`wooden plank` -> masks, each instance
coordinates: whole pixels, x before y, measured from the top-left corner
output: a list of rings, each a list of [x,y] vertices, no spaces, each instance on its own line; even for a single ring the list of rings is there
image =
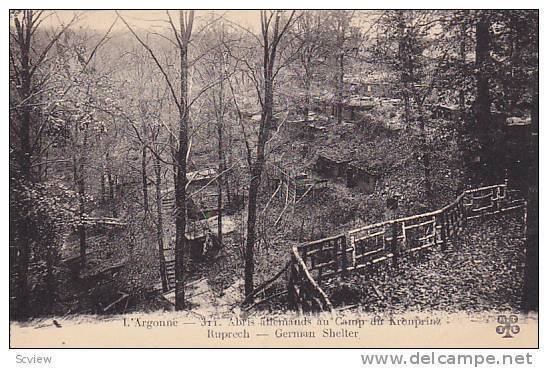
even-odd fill
[[[435,237],[435,233],[431,233],[432,234],[425,235],[424,237],[420,237],[416,240],[422,241],[430,239]]]
[[[494,203],[491,203],[490,205],[482,207],[476,208],[472,208],[471,211],[474,212],[478,212],[483,211],[485,210],[494,208]]]
[[[470,194],[478,192],[485,190],[487,190],[499,187],[506,187],[506,184],[497,184],[495,185],[494,185],[472,189],[467,190],[463,193]]]
[[[435,223],[435,220],[431,220],[423,222],[413,225],[406,226],[406,229],[412,229]]]
[[[477,196],[471,196],[472,200],[478,200],[485,199],[491,197],[492,197],[493,193],[491,192],[489,192],[483,195]]]
[[[317,244],[329,241],[334,240],[340,237],[345,237],[345,234],[340,234],[333,236],[317,240],[306,243],[299,245],[298,246],[299,249],[304,248]]]
[[[365,257],[373,255],[380,252],[384,251],[384,248],[379,248],[374,250],[366,252],[356,256],[356,258],[357,260],[362,258]]]
[[[365,236],[357,238],[356,241],[360,241],[368,239],[375,237],[381,236],[385,234],[385,231],[383,227],[383,230],[375,233],[365,235]]]
[[[313,270],[319,268],[330,266],[334,264],[336,264],[336,260],[332,259],[331,260],[321,263],[318,264],[314,267],[316,268],[310,268],[310,270]]]

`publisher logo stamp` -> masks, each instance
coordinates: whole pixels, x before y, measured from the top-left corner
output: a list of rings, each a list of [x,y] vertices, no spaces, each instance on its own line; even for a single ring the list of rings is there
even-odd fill
[[[518,324],[517,325],[518,320],[518,316],[514,315],[508,315],[510,316],[502,315],[497,316],[497,322],[500,324],[496,328],[496,332],[504,338],[512,338],[520,332],[520,328]]]

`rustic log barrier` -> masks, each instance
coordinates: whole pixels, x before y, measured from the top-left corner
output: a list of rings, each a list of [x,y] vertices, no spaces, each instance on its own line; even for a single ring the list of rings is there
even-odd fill
[[[118,218],[102,217],[84,217],[80,219],[77,219],[77,221],[81,221],[84,225],[89,226],[97,226],[118,227],[123,227],[127,226],[127,222],[122,221]]]
[[[523,209],[525,218],[527,204],[518,191],[508,189],[505,183],[465,191],[449,204],[438,210],[422,214],[376,223],[352,230],[347,233],[298,245],[293,247],[288,286],[288,298],[290,307],[305,312],[332,311],[332,305],[326,294],[319,285],[319,281],[354,272],[388,260],[394,261],[401,256],[437,246],[444,252],[450,246],[455,246],[456,240],[466,224],[467,220]]]
[[[332,305],[324,291],[319,286],[309,272],[295,245],[292,249],[292,260],[289,271],[290,272],[288,288],[288,296],[289,306],[302,312],[314,312],[319,311],[332,310]]]

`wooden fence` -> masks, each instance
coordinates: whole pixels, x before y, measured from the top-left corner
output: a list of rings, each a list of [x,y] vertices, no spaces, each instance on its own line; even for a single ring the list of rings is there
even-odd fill
[[[463,229],[467,220],[524,208],[526,215],[526,201],[520,197],[519,192],[508,190],[506,183],[464,191],[451,203],[438,210],[422,214],[382,222],[355,229],[343,234],[299,245],[293,248],[292,257],[293,261],[288,284],[288,295],[290,303],[297,309],[305,311],[321,311],[333,309],[328,298],[317,282],[323,279],[331,278],[356,271],[390,259],[397,265],[397,259],[401,256],[436,246],[444,250],[453,243]]]
[[[290,274],[288,288],[288,300],[290,308],[298,309],[301,312],[312,312],[317,311],[332,310],[332,305],[324,291],[319,286],[309,272],[304,262],[300,256],[297,247],[293,247],[292,252],[292,259],[289,270]]]
[[[82,218],[77,220],[77,221],[81,221],[84,225],[89,226],[104,226],[119,227],[123,227],[127,226],[127,222],[121,221],[121,220],[117,218],[101,217],[84,217]]]

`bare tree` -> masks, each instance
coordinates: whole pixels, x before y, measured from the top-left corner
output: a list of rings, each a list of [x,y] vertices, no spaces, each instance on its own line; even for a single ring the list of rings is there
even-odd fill
[[[170,14],[166,12],[177,44],[180,64],[179,79],[179,94],[177,95],[175,87],[162,64],[150,46],[142,40],[122,16],[118,14],[126,26],[139,42],[149,53],[164,77],[179,112],[178,133],[178,146],[175,159],[176,170],[175,185],[175,219],[176,233],[175,256],[175,296],[176,301],[175,306],[176,310],[182,310],[185,306],[184,283],[184,252],[186,240],[186,178],[187,166],[186,159],[188,148],[188,124],[190,119],[188,86],[189,78],[189,62],[188,58],[189,46],[193,29],[194,19],[194,11],[179,11],[179,28],[177,29]]]
[[[268,141],[273,121],[274,87],[275,78],[280,70],[286,63],[277,61],[277,57],[280,52],[280,43],[296,19],[294,10],[286,17],[283,11],[261,11],[260,15],[261,27],[260,37],[252,35],[260,44],[262,57],[260,68],[256,68],[246,60],[242,60],[247,67],[254,85],[261,108],[261,119],[259,124],[256,151],[253,155],[249,144],[247,142],[248,160],[250,168],[250,181],[248,197],[247,226],[246,244],[244,254],[244,283],[246,297],[253,293],[254,257],[254,247],[256,242],[257,202],[263,169],[266,160],[265,148]]]
[[[335,114],[338,124],[342,123],[342,118],[344,94],[344,80],[346,68],[346,60],[349,55],[357,52],[359,47],[359,39],[360,37],[359,30],[351,25],[355,12],[338,10],[331,13],[328,19],[329,27],[335,34],[335,38],[333,48],[335,51],[334,59],[335,81]]]
[[[175,307],[177,311],[185,308],[184,283],[184,253],[186,241],[186,231],[187,219],[186,215],[187,189],[187,161],[190,154],[189,133],[191,107],[195,104],[206,91],[219,84],[219,80],[214,80],[199,89],[190,96],[191,75],[190,70],[205,54],[198,55],[191,59],[189,55],[192,39],[195,15],[193,11],[178,11],[179,21],[177,27],[169,11],[166,11],[169,27],[175,40],[169,39],[170,43],[176,46],[179,59],[178,86],[174,83],[169,73],[168,67],[162,63],[150,45],[142,39],[123,17],[118,13],[123,22],[140,44],[144,47],[164,78],[173,102],[177,106],[178,116],[177,130],[170,135],[170,141],[177,144],[171,145],[174,158],[175,206],[175,223],[176,233],[175,256],[175,274],[176,284],[175,288],[176,300]],[[208,23],[197,31],[196,35],[200,34],[211,24]],[[158,153],[152,152],[158,158]],[[163,39],[167,36],[160,35]]]
[[[48,54],[61,37],[77,20],[76,15],[47,41],[39,50],[40,44],[36,41],[42,20],[48,15],[46,11],[23,10],[10,12],[10,80],[16,92],[17,99],[11,107],[16,119],[10,119],[10,129],[18,139],[18,147],[13,147],[17,157],[21,179],[26,182],[33,183],[36,179],[32,169],[33,157],[39,155],[39,149],[38,144],[44,131],[45,123],[39,124],[33,111],[36,102],[40,95],[45,91],[47,83],[51,75],[41,70],[46,65]],[[17,246],[17,286],[18,292],[17,299],[19,316],[23,318],[28,316],[29,299],[28,280],[28,270],[31,248],[29,233],[30,229],[25,228],[26,224],[23,222]]]
[[[311,103],[312,85],[314,78],[318,73],[319,65],[322,60],[326,59],[330,52],[328,36],[322,15],[320,11],[308,11],[303,13],[296,23],[292,34],[299,42],[298,65],[299,69],[297,73],[302,81],[304,89],[304,105],[303,109],[304,119],[307,122]]]

